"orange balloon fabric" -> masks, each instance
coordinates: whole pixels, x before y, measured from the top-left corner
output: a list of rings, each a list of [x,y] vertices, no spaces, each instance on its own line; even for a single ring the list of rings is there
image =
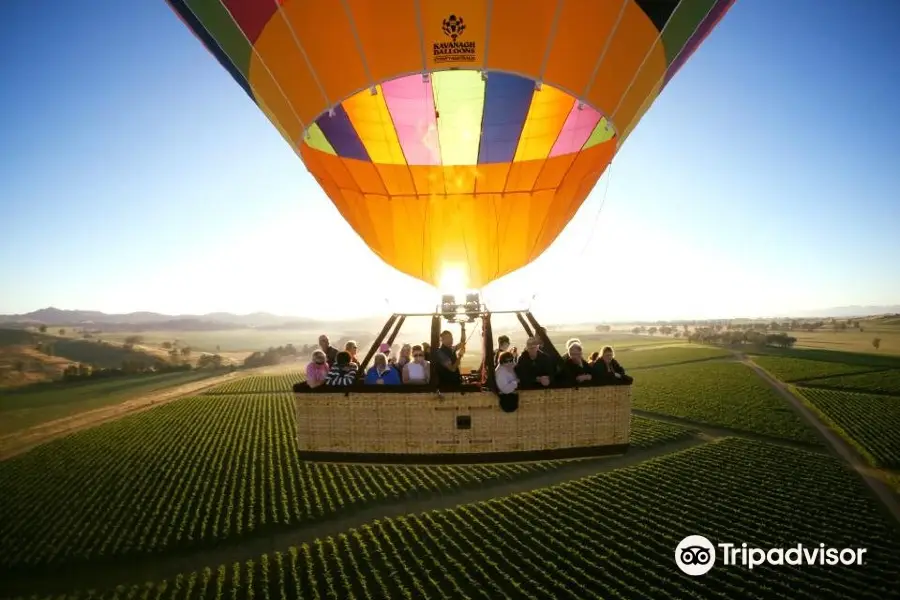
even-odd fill
[[[450,269],[462,270],[469,287],[479,288],[532,262],[555,240],[575,214],[624,141],[665,86],[733,4],[731,0],[168,0],[170,5],[278,129],[350,225],[386,264],[436,286]]]

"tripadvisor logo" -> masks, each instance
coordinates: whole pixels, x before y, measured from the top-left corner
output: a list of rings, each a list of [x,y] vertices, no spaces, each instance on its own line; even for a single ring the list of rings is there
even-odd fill
[[[433,58],[435,63],[456,62],[474,62],[476,58],[476,42],[463,40],[463,35],[466,29],[466,25],[462,17],[452,14],[442,21],[441,28],[446,39],[433,43]]]
[[[787,548],[775,548],[765,549],[757,547],[751,547],[747,544],[721,543],[714,545],[706,536],[690,535],[680,541],[675,550],[675,562],[681,571],[692,576],[704,575],[714,567],[718,553],[724,566],[741,566],[750,569],[763,565],[781,566],[786,565],[797,566],[818,565],[822,566],[851,565],[864,565],[863,556],[868,550],[864,548],[833,548],[821,543],[817,546],[805,546],[801,544]]]

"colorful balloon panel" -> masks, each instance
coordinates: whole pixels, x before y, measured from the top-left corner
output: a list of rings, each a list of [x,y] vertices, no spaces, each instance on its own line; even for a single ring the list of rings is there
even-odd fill
[[[623,142],[664,87],[719,22],[735,0],[348,0],[168,0],[179,16],[276,126],[354,230],[390,266],[434,285],[451,269],[463,270],[471,287],[480,287],[533,261],[556,239],[589,194]]]

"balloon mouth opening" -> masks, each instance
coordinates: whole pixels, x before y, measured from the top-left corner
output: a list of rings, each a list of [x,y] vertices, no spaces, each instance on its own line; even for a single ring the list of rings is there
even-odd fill
[[[453,69],[403,75],[375,85],[367,85],[323,113],[304,131],[302,144],[304,153],[310,151],[377,165],[463,167],[499,165],[540,161],[577,154],[591,147],[617,139],[618,134],[614,125],[607,117],[584,101],[557,87],[519,74],[492,70]]]

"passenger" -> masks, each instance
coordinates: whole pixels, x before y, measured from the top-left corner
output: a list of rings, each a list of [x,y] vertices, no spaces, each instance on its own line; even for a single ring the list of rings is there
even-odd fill
[[[315,349],[311,355],[311,359],[306,368],[306,382],[310,388],[315,388],[324,384],[330,367],[326,360],[326,353],[321,349]]]
[[[589,358],[589,364],[594,365],[600,357],[600,352],[594,351],[596,352],[591,353],[591,354]]]
[[[345,343],[345,351],[349,354],[351,358],[351,362],[356,364],[358,366],[360,365],[360,361],[357,357],[358,351],[358,346],[357,341],[351,340]]]
[[[512,352],[506,351],[499,354],[499,360],[495,375],[498,392],[504,394],[509,394],[514,393],[517,389],[519,381],[515,369],[516,364]]]
[[[461,343],[457,346],[453,346],[453,335],[450,331],[444,330],[440,336],[441,346],[436,350],[434,359],[437,361],[437,367],[438,385],[443,386],[457,386],[462,384],[462,377],[460,369],[460,364],[465,355],[465,343]]]
[[[351,356],[347,351],[337,353],[335,362],[326,376],[325,385],[330,386],[348,386],[355,383],[357,374],[357,365],[351,362]]]
[[[552,358],[540,350],[541,340],[536,337],[530,337],[526,343],[526,350],[519,358],[515,366],[515,370],[521,385],[525,387],[549,386],[557,371],[557,365]]]
[[[409,343],[402,345],[399,354],[396,364],[397,368],[402,372],[404,366],[411,361],[412,347]]]
[[[614,357],[614,351],[612,347],[608,346],[603,348],[600,359],[595,362],[593,366],[594,379],[599,381],[602,384],[612,384],[629,385],[633,383],[633,378],[625,373],[624,369]]]
[[[509,351],[510,341],[509,337],[505,335],[498,336],[498,346],[494,353],[494,362],[496,368],[499,364],[500,355],[504,352]]]
[[[399,385],[401,382],[400,376],[397,370],[389,366],[387,362],[387,356],[382,353],[377,353],[374,357],[374,366],[369,369],[364,380],[365,384],[392,385]]]
[[[430,382],[430,363],[426,360],[423,348],[419,345],[414,345],[411,350],[412,356],[412,360],[404,365],[402,372],[402,381],[406,384],[426,384]]]
[[[384,354],[387,360],[387,364],[391,365],[395,362],[392,353],[390,344],[384,342],[379,345],[378,353]]]
[[[568,359],[568,353],[569,349],[573,344],[577,344],[581,345],[581,343],[580,339],[576,338],[570,338],[570,339],[566,341],[565,346],[566,350],[566,354],[563,358],[564,360]]]
[[[319,336],[318,342],[320,349],[325,353],[326,361],[329,365],[333,365],[336,359],[336,356],[338,352],[337,348],[331,346],[327,335],[323,334]]]
[[[431,347],[429,342],[423,342],[421,345],[423,349],[425,360],[430,362],[432,360],[431,351]]]
[[[583,350],[581,344],[577,342],[573,342],[568,345],[568,356],[563,365],[562,379],[568,385],[574,385],[592,380],[592,370],[590,365],[583,360]]]

